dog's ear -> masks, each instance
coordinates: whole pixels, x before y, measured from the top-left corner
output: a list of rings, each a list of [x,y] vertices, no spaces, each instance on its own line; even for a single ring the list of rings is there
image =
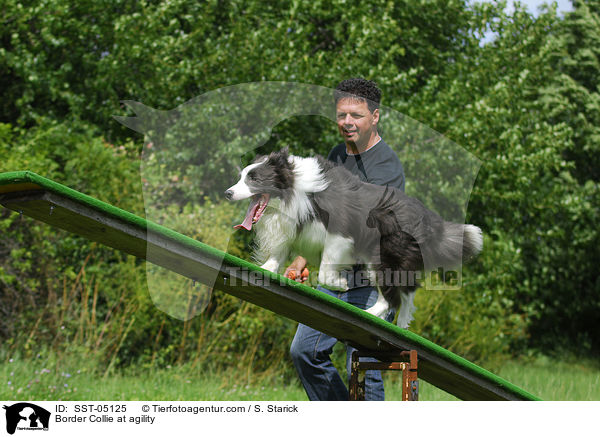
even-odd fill
[[[285,159],[287,162],[289,155],[289,146],[286,146],[279,151],[281,152],[279,152],[283,159]]]
[[[279,168],[288,166],[289,162],[288,160],[289,154],[289,150],[287,147],[278,151],[274,152],[270,154],[268,159],[269,163]]]

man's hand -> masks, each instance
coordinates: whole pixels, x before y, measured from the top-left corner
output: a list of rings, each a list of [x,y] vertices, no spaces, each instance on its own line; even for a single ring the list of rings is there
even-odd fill
[[[301,256],[297,256],[294,260],[284,272],[284,276],[290,279],[295,280],[302,283],[305,282],[308,277],[308,272],[306,268],[307,260]]]

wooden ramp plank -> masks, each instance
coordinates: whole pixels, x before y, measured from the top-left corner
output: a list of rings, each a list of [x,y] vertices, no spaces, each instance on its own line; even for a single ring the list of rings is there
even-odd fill
[[[362,310],[324,293],[262,269],[244,260],[235,257],[125,211],[30,172],[0,173],[0,204],[12,210],[143,259],[197,281],[203,282],[210,277],[208,285],[319,330],[380,358],[385,358],[402,350],[416,349],[419,357],[419,377],[463,400],[537,400],[538,398],[505,380],[426,339],[373,316]]]

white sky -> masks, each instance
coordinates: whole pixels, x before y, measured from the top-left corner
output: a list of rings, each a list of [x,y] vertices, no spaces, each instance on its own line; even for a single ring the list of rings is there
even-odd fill
[[[538,6],[544,3],[551,4],[551,1],[537,0],[521,0],[520,3],[525,4],[529,12],[535,15],[539,14],[538,13]],[[570,0],[556,0],[559,16],[561,12],[568,12],[573,10],[572,4]],[[508,1],[509,6],[508,7],[509,11],[513,10],[512,5],[515,2],[511,1]]]
[[[544,3],[549,4],[553,2],[550,0],[520,0],[520,4],[526,5],[528,12],[536,16],[538,15],[538,7]],[[566,12],[572,11],[573,7],[570,0],[555,0],[557,4],[557,12],[559,16]],[[496,35],[491,32],[486,33],[480,44],[483,45],[493,40]],[[508,0],[507,5],[506,12],[510,14],[514,9],[515,0]],[[497,3],[495,0],[469,0],[472,2],[482,2]]]
[[[545,3],[549,4],[553,2],[550,0],[521,0],[520,3],[526,5],[529,12],[535,15],[538,15],[538,6]],[[557,4],[558,13],[572,11],[573,9],[572,4],[570,0],[555,0]],[[507,12],[511,12],[514,8],[513,6],[514,0],[508,0]],[[497,3],[493,0],[475,0],[480,2],[484,2]]]

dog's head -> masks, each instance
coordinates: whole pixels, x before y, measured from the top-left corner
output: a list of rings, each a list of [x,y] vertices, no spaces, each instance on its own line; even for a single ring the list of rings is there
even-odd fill
[[[271,197],[279,198],[284,201],[290,200],[294,183],[293,163],[286,148],[266,156],[258,156],[253,163],[244,168],[241,172],[239,181],[225,191],[225,195],[228,200],[239,200],[252,198],[243,223],[235,227],[249,230],[261,217]]]

